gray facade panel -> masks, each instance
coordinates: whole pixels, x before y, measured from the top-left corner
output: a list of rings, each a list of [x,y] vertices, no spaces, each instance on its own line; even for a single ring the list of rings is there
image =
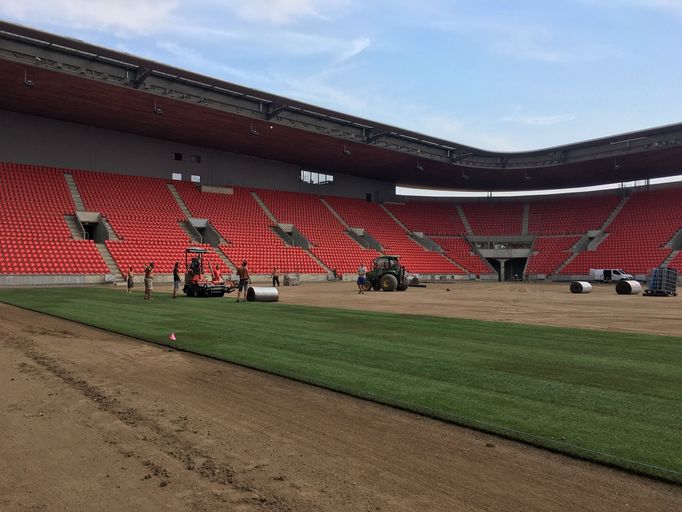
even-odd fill
[[[230,153],[164,140],[145,137],[13,112],[0,110],[0,161],[127,174],[171,178],[172,173],[181,173],[184,181],[190,181],[190,175],[200,175],[202,184],[215,186],[236,185],[366,199],[367,194],[381,201],[393,199],[395,189],[394,184],[334,173],[334,185],[315,186],[300,182],[300,168],[295,165]],[[173,160],[172,153],[182,153],[182,161]],[[191,155],[201,156],[201,163],[191,162]]]

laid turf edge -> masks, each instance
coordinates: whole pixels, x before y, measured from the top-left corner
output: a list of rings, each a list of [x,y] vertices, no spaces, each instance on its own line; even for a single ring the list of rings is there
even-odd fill
[[[137,334],[132,335],[124,330],[106,327],[98,324],[71,318],[65,315],[46,312],[40,309],[0,299],[0,301],[28,310],[117,334],[121,334],[160,346],[169,347],[175,350],[194,354],[216,360],[227,362],[266,373],[283,377],[367,400],[410,412],[414,412],[435,419],[474,429],[533,446],[619,469],[669,482],[678,483],[682,482],[682,475],[676,471],[590,449],[553,439],[532,434],[511,428],[484,422],[433,409],[419,404],[405,402],[397,398],[381,396],[369,392],[351,388],[337,383],[250,361],[237,357],[227,357],[213,353],[209,350],[195,350],[165,341]]]

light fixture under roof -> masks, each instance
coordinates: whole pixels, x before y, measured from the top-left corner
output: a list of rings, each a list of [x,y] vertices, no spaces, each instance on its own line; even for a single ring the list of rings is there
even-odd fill
[[[27,70],[25,70],[24,83],[24,85],[31,87],[33,87],[35,84],[33,80],[28,77]]]

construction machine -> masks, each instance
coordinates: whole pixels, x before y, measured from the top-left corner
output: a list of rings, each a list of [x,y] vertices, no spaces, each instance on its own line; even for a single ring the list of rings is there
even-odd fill
[[[367,272],[364,288],[365,291],[373,290],[377,291],[381,290],[386,291],[403,291],[407,289],[409,285],[409,280],[405,269],[400,263],[399,256],[391,256],[386,255],[378,257],[374,260],[372,270]]]

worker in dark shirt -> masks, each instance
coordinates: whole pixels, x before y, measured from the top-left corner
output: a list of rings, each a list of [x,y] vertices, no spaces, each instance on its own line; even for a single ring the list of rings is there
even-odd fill
[[[179,266],[179,262],[176,262],[173,269],[173,278],[174,282],[173,289],[173,298],[175,299],[177,296],[177,292],[179,289],[181,284],[181,280]]]

